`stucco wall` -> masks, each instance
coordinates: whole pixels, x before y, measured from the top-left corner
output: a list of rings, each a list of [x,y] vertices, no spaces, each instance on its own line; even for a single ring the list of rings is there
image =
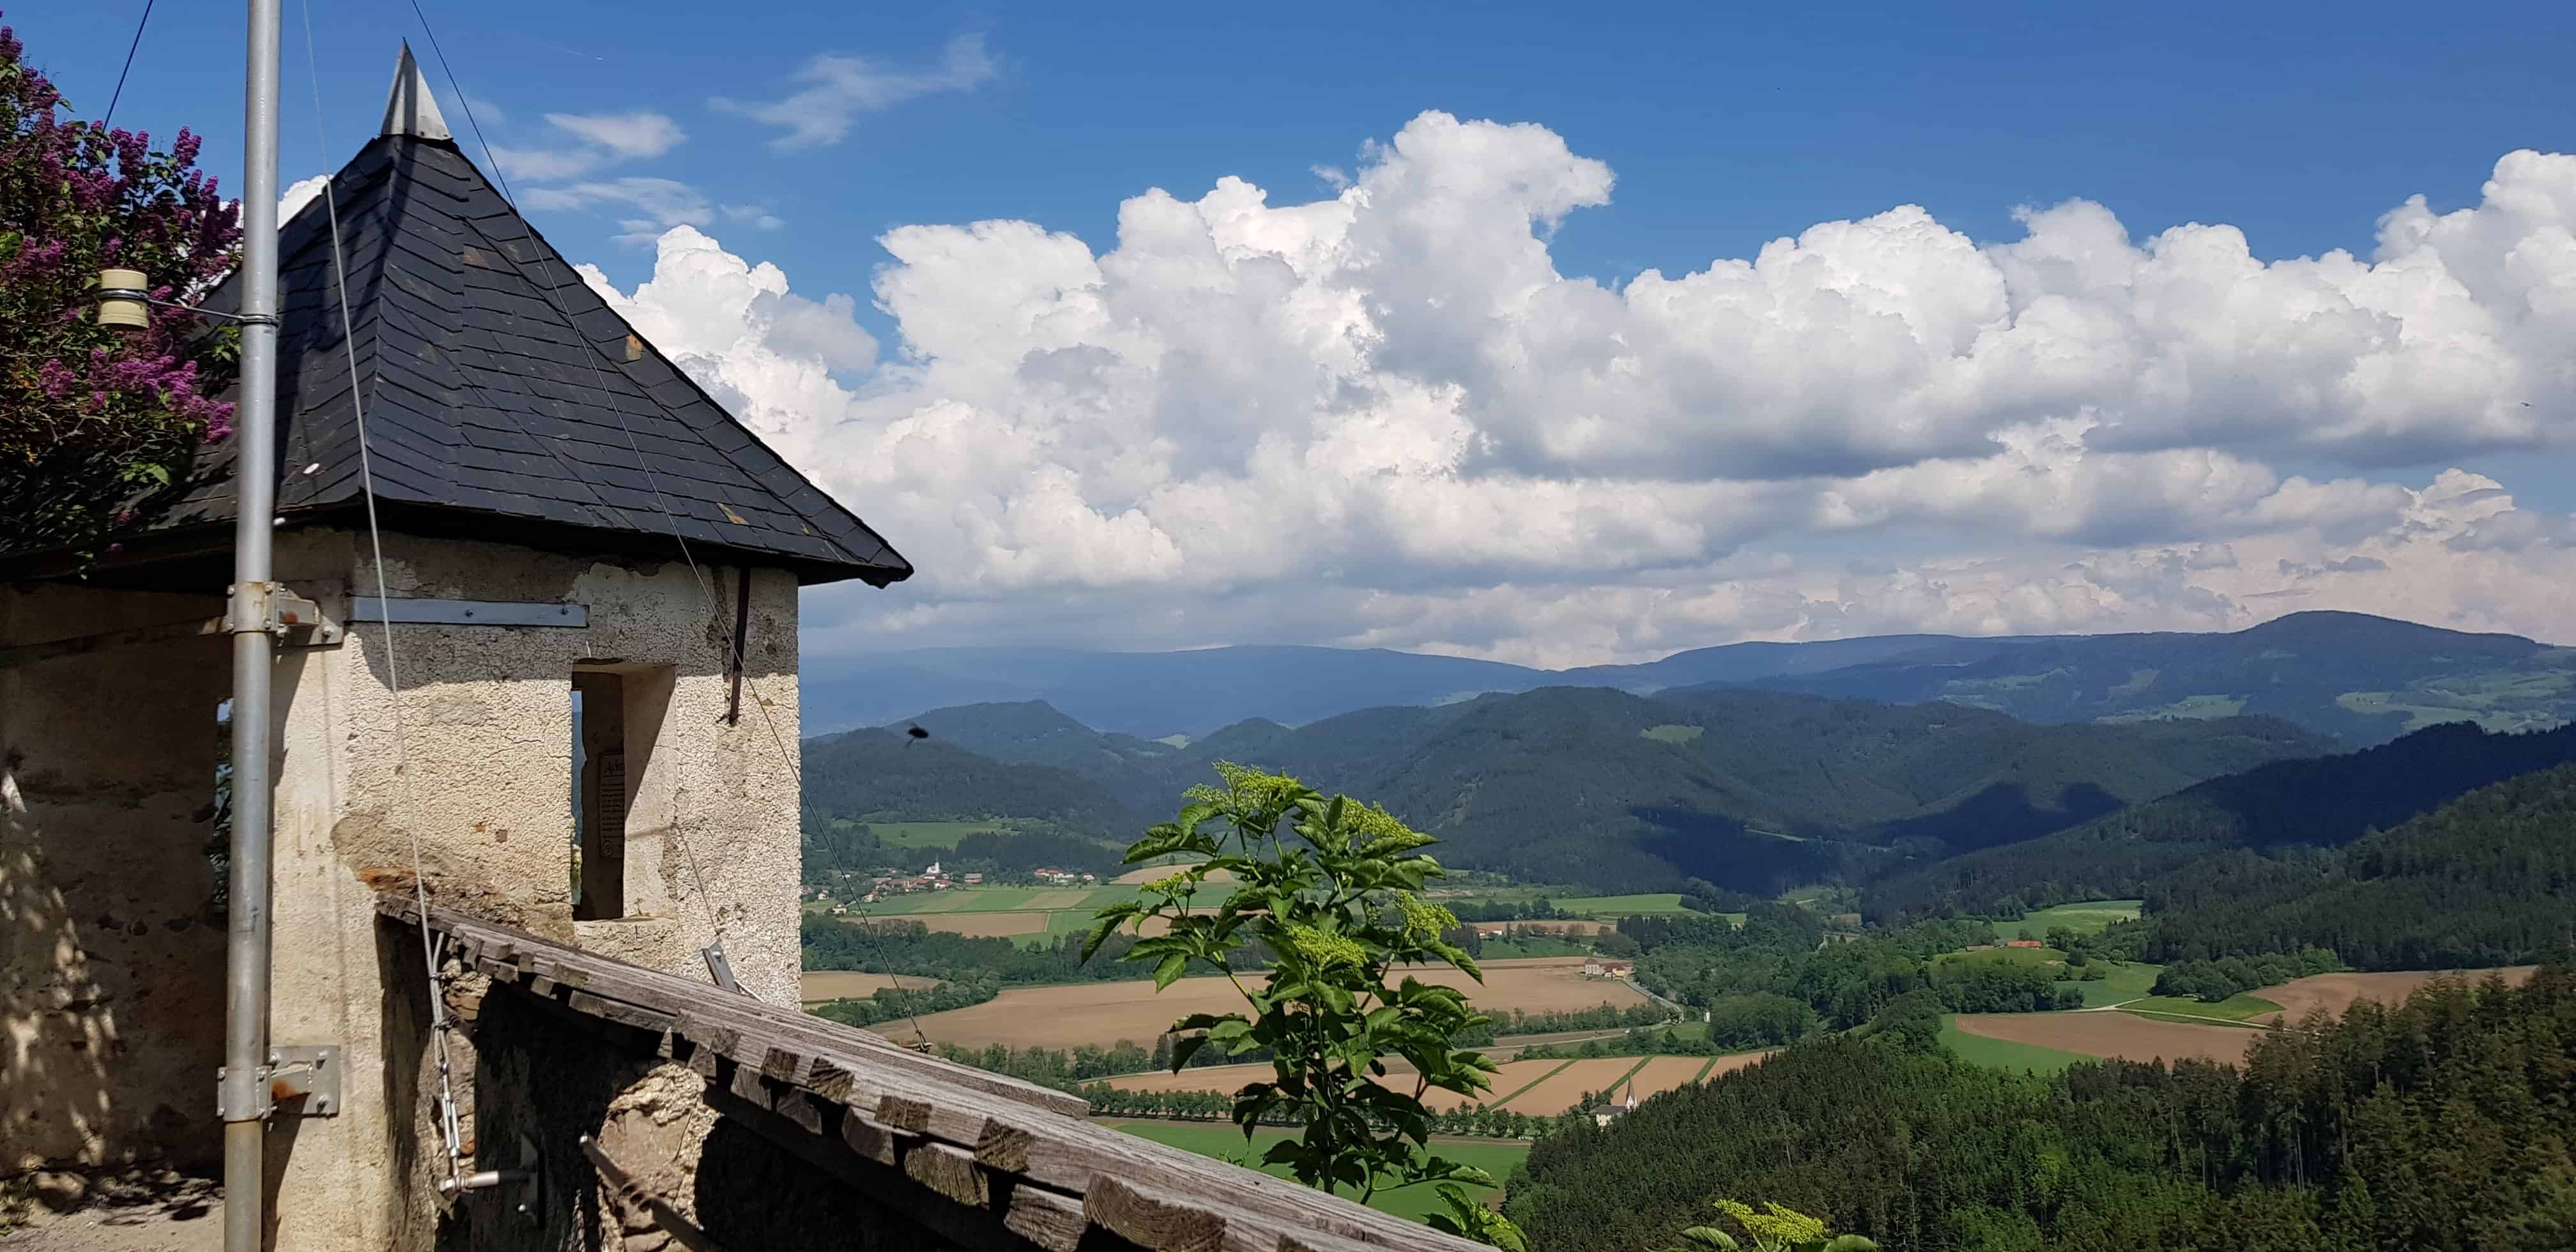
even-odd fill
[[[226,643],[208,635],[0,668],[0,1176],[45,1164],[114,1165],[158,1157],[193,1166],[220,1156],[212,1083],[221,1055],[223,928],[216,875],[204,849],[214,826],[199,813],[211,801],[220,751],[217,710],[229,687]],[[221,599],[63,587],[0,587],[0,646],[59,640],[221,615]]]
[[[754,572],[741,720],[726,725],[726,660],[739,568],[603,560],[388,533],[386,579],[393,596],[585,604],[586,629],[397,625],[390,656],[379,626],[356,621],[340,646],[285,651],[277,662],[273,1041],[344,1047],[343,1112],[332,1118],[279,1117],[270,1136],[277,1247],[428,1247],[435,1228],[437,1171],[425,978],[417,944],[379,926],[374,893],[410,884],[414,837],[433,899],[643,964],[705,978],[699,949],[721,934],[742,986],[769,1001],[793,1004],[797,989],[796,582],[786,571]],[[222,935],[203,825],[189,820],[208,799],[220,750],[214,715],[231,682],[220,636],[0,670],[0,1043],[9,1066],[0,1090],[0,1173],[48,1160],[212,1159],[220,1139],[211,1104],[223,1016]],[[626,917],[572,921],[572,674],[578,666],[627,674],[629,736],[650,735],[631,778]],[[0,593],[0,642],[48,639],[222,609],[220,601],[22,588]],[[362,535],[309,528],[278,535],[277,580],[318,601],[376,588]]]
[[[279,669],[282,756],[278,792],[275,1037],[284,1042],[343,1042],[358,1086],[339,1118],[306,1120],[288,1148],[278,1205],[280,1246],[376,1246],[413,1242],[428,1213],[431,1123],[422,1104],[404,1099],[404,1081],[433,1085],[414,1030],[392,1015],[424,1011],[420,992],[389,998],[373,891],[409,882],[414,834],[432,898],[642,964],[704,977],[700,948],[721,933],[741,983],[761,998],[791,1004],[796,993],[797,790],[790,757],[796,746],[796,584],[787,572],[754,572],[743,717],[727,726],[725,659],[737,569],[703,567],[705,585],[683,563],[610,563],[478,543],[387,535],[387,583],[395,596],[585,604],[590,625],[582,629],[397,625],[390,664],[380,628],[356,621],[344,646],[290,656]],[[631,775],[626,918],[572,921],[572,672],[581,665],[670,677],[645,766]],[[278,579],[310,594],[375,587],[361,535],[306,530],[280,537]],[[399,729],[390,676],[400,667]]]

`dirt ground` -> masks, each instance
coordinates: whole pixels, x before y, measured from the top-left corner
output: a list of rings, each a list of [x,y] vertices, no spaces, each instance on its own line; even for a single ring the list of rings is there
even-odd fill
[[[2121,1012],[2052,1012],[2029,1014],[1960,1015],[1956,1019],[1957,1029],[1970,1034],[2057,1049],[2089,1056],[2144,1061],[2197,1057],[2240,1064],[2261,1032],[2249,1028],[2164,1021]]]
[[[872,995],[877,991],[895,985],[896,979],[891,975],[844,971],[816,971],[801,974],[800,1001],[808,1004],[839,998],[860,998]],[[938,985],[938,980],[924,977],[905,976],[900,979],[903,989],[924,990]]]
[[[2379,972],[2375,973],[2339,973],[2310,976],[2251,993],[2283,1006],[2284,1013],[2255,1019],[2266,1022],[2285,1020],[2293,1024],[2316,1009],[2337,1017],[2356,1000],[2370,999],[2393,1005],[2401,1003],[2416,990],[2440,978],[2459,978],[2472,982],[2481,981],[2488,973],[2500,973],[2515,985],[2528,981],[2538,967],[2526,965],[2492,970]]]
[[[1245,1003],[1230,981],[1216,975],[1180,979],[1158,996],[1150,981],[1141,979],[1059,986],[1008,989],[986,1004],[924,1016],[919,1023],[929,1039],[977,1048],[996,1043],[1070,1048],[1084,1044],[1109,1046],[1126,1039],[1147,1046],[1175,1021],[1190,1014],[1243,1011]],[[1461,987],[1479,1007],[1547,1011],[1642,1003],[1643,995],[1621,982],[1583,979],[1580,956],[1497,960],[1483,963],[1486,980],[1481,986],[1448,967],[1413,972],[1423,982]]]
[[[167,1175],[91,1178],[84,1206],[61,1214],[30,1198],[22,1202],[13,1194],[0,1194],[0,1247],[10,1252],[219,1252],[223,1247],[221,1186],[211,1179]]]

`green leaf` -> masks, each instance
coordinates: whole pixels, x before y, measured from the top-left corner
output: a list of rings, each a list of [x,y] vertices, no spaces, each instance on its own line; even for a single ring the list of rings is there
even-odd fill
[[[1154,979],[1158,994],[1185,973],[1188,958],[1185,954],[1174,953],[1165,957],[1155,970]]]

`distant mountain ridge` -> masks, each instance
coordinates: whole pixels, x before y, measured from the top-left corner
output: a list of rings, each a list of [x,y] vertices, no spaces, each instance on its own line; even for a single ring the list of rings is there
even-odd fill
[[[1695,877],[1727,888],[1768,889],[1820,874],[2028,839],[2263,761],[2324,753],[2329,741],[2272,718],[2229,718],[2119,726],[2041,727],[1988,711],[1938,703],[1896,707],[1786,693],[1701,689],[1653,699],[1604,688],[1551,687],[1431,706],[1401,705],[1359,710],[1295,728],[1256,719],[1223,728],[1184,747],[1091,730],[1043,701],[999,702],[925,711],[891,724],[923,727],[946,755],[876,750],[871,764],[914,813],[926,804],[962,815],[1029,816],[1074,828],[1059,812],[1007,814],[981,789],[929,801],[905,774],[934,768],[958,788],[988,788],[1052,777],[1122,806],[1132,831],[1169,816],[1184,788],[1209,780],[1213,762],[1231,760],[1290,772],[1320,787],[1373,799],[1451,844],[1442,854],[1461,867],[1494,869],[1528,881],[1593,883],[1609,890],[1676,889]],[[838,753],[899,738],[873,729],[818,741]],[[836,812],[873,812],[862,773]],[[948,755],[993,763],[994,771],[963,772]],[[1004,777],[1001,767],[1044,773]]]
[[[1291,728],[1371,707],[1441,705],[1550,687],[1610,687],[1641,696],[1702,687],[1770,690],[1901,705],[1940,701],[2002,712],[2031,723],[2069,724],[2252,714],[2278,716],[2357,748],[2442,720],[2474,720],[2491,730],[2533,729],[2576,719],[2576,651],[2510,635],[2466,633],[2355,613],[2304,611],[2238,632],[1989,637],[1906,635],[1795,643],[1750,642],[1684,651],[1651,663],[1549,671],[1488,661],[1387,651],[1265,645],[1163,653],[1096,653],[1059,649],[958,648],[916,651],[869,658],[808,658],[802,698],[809,729],[881,725],[929,709],[1042,700],[1079,726],[1141,739],[1203,735],[1257,718]]]

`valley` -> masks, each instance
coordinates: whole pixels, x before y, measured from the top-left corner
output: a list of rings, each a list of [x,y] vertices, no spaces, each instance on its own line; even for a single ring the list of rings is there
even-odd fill
[[[1446,966],[1401,972],[1460,990],[1490,1022],[1451,1039],[1493,1058],[1492,1088],[1477,1099],[1433,1088],[1423,1099],[1435,1135],[1508,1155],[1488,1200],[1534,1231],[1628,1228],[1565,1190],[1666,1118],[1685,1118],[1691,1144],[1803,1084],[1826,1082],[1880,1136],[1951,1101],[2078,1100],[2107,1082],[2186,1101],[2185,1074],[2248,1085],[2369,999],[2386,1015],[2460,1013],[2497,996],[2497,1014],[2554,1014],[2568,983],[2545,972],[2576,913],[2576,732],[2522,706],[2351,746],[2275,696],[2201,694],[2054,723],[1982,707],[1972,685],[1911,705],[1848,697],[1862,676],[1829,666],[1766,679],[1774,686],[1538,687],[1338,712],[1299,726],[1258,719],[1154,737],[1092,728],[1037,700],[934,709],[807,743],[806,952],[814,1011],[965,1062],[1075,1092],[1123,1126],[1216,1154],[1240,1151],[1226,1093],[1275,1075],[1272,1063],[1211,1047],[1175,1070],[1180,1017],[1235,1012],[1269,977],[1275,952],[1235,952],[1229,977],[1196,965],[1157,992],[1150,945],[1177,933],[1161,918],[1123,928],[1088,962],[1081,950],[1099,910],[1148,899],[1193,856],[1124,864],[1127,844],[1231,760],[1366,798],[1425,836],[1446,872],[1404,908],[1441,910],[1440,939],[1483,963],[1481,984]],[[1964,649],[1933,639],[1853,664],[1885,677],[1943,657],[1957,682],[2012,655],[2079,666],[2093,642],[2012,641]],[[1751,1179],[1830,1210],[1854,1193],[1844,1175],[1773,1175],[1761,1161],[1698,1148],[1654,1158],[1715,1188]],[[2384,692],[2409,665],[2557,662],[2553,653],[2467,636],[2421,664],[2383,657],[2329,671]],[[1198,925],[1242,882],[1219,871],[1188,902]],[[2301,1183],[2264,1174],[2245,1195],[2293,1205]],[[2042,1224],[2071,1218],[2016,1208],[2008,1187],[1977,1203]],[[2270,648],[2337,622],[2300,621],[2272,631]],[[2182,656],[2211,641],[2121,641]],[[1388,1057],[1386,1082],[1409,1092],[1410,1064]],[[2243,654],[2209,673],[2267,673]],[[2442,691],[2484,690],[2453,674]]]

